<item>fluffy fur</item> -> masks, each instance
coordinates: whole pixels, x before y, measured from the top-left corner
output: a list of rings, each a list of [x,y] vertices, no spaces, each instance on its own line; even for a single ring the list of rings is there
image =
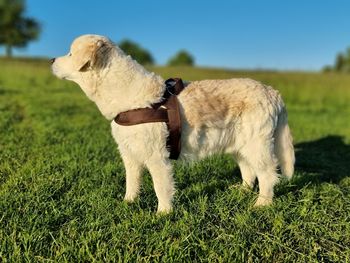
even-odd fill
[[[288,126],[286,109],[279,93],[270,87],[250,79],[229,79],[227,80],[208,80],[191,82],[178,97],[180,104],[182,119],[182,150],[180,156],[181,160],[197,160],[216,153],[228,153],[235,157],[241,171],[244,185],[252,189],[257,178],[259,185],[259,195],[255,205],[266,205],[272,202],[274,185],[280,180],[275,168],[280,165],[282,173],[288,178],[292,177],[294,166],[294,152],[291,134]],[[112,120],[118,113],[136,108],[149,107],[152,103],[159,102],[165,89],[164,80],[159,76],[147,71],[129,56],[127,56],[107,38],[96,35],[83,35],[75,40],[68,55],[57,58],[52,65],[53,73],[59,77],[76,82],[90,99],[95,102],[101,112],[108,120]],[[133,202],[139,193],[142,170],[147,167],[152,177],[158,201],[158,212],[168,212],[172,210],[172,201],[175,190],[174,185],[172,164],[169,158],[169,153],[166,148],[167,128],[165,123],[150,123],[131,126],[121,126],[111,121],[112,134],[119,147],[126,171],[126,188],[125,201]]]

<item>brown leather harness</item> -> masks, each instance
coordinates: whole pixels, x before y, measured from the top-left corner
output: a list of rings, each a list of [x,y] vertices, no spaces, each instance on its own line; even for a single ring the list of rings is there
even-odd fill
[[[117,124],[125,126],[137,125],[138,124],[154,122],[165,122],[167,125],[169,133],[166,144],[167,147],[170,152],[170,159],[178,159],[181,149],[181,119],[178,100],[177,96],[184,88],[183,81],[179,78],[172,78],[165,81],[166,89],[161,102],[152,104],[151,107],[153,108],[141,108],[122,112],[117,115],[114,120]]]

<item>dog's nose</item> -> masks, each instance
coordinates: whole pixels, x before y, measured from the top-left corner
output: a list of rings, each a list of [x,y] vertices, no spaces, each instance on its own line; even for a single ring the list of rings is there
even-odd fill
[[[55,62],[55,58],[51,58],[53,59],[50,59],[50,63],[53,64]]]

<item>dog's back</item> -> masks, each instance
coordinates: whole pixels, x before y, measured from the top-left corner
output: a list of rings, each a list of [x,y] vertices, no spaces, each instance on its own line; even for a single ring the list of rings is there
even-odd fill
[[[183,123],[183,157],[191,155],[191,159],[195,158],[193,150],[197,148],[198,157],[203,157],[215,151],[235,153],[248,141],[256,137],[267,136],[273,133],[277,125],[277,117],[284,107],[281,97],[277,91],[256,81],[249,79],[230,79],[226,80],[212,80],[196,81],[188,84],[184,91],[179,96],[181,107]],[[185,152],[187,147],[190,153]]]

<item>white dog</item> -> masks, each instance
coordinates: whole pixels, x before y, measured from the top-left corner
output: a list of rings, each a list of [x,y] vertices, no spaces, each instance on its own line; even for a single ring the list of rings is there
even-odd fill
[[[207,80],[188,83],[185,89],[178,96],[182,120],[181,153],[179,159],[184,160],[197,160],[216,153],[229,153],[235,158],[240,168],[244,185],[252,188],[257,177],[259,185],[259,195],[255,205],[258,206],[271,204],[273,196],[273,189],[279,179],[276,169],[278,164],[284,176],[292,178],[295,160],[291,134],[288,126],[286,109],[279,93],[270,87],[250,79],[229,79],[227,80]],[[90,99],[97,104],[100,111],[108,120],[112,120],[118,113],[133,109],[149,107],[153,103],[161,101],[165,88],[164,80],[159,76],[146,70],[105,37],[96,35],[84,35],[79,37],[72,43],[70,52],[66,55],[52,60],[52,72],[60,78],[76,82]],[[165,123],[148,123],[131,126],[122,126],[111,121],[112,134],[119,147],[126,171],[126,201],[134,201],[139,194],[141,174],[144,167],[148,169],[151,175],[158,200],[158,212],[168,212],[172,210],[172,201],[175,190],[172,165],[166,145],[168,130]]]

